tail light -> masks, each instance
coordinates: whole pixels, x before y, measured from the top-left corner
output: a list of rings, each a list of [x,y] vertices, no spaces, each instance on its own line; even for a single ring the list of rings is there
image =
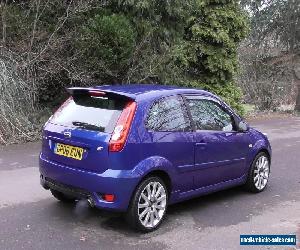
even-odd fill
[[[134,115],[136,108],[136,102],[131,101],[126,105],[119,118],[109,143],[109,151],[112,152],[118,152],[122,150],[126,142],[126,141],[130,128]]]
[[[102,199],[108,202],[113,202],[115,199],[115,195],[111,194],[104,194],[103,196],[102,194]]]

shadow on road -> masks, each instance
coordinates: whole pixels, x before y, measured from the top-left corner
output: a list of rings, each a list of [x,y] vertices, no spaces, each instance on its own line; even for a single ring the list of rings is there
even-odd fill
[[[272,195],[272,185],[262,193],[256,194],[251,194],[245,191],[242,187],[238,187],[199,197],[183,202],[169,206],[166,220],[160,229],[149,234],[149,237],[155,235],[163,234],[172,230],[184,224],[189,224],[193,227],[204,229],[211,226],[226,226],[233,225],[250,220],[252,216],[259,215],[265,210],[273,206],[278,202],[282,202],[282,200],[276,200]],[[76,206],[73,204],[65,204],[58,202],[53,202],[48,210],[52,216],[57,217],[65,223],[72,222],[81,222],[87,227],[98,227],[131,237],[139,237],[142,235],[133,231],[128,226],[122,213],[115,213],[94,208],[85,207],[80,213],[76,212]],[[143,235],[144,238],[148,236]]]

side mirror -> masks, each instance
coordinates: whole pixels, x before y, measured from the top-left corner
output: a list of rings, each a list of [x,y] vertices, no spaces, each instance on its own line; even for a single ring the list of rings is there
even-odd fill
[[[249,128],[247,123],[244,121],[240,121],[238,125],[238,131],[243,132],[249,131],[248,130]]]

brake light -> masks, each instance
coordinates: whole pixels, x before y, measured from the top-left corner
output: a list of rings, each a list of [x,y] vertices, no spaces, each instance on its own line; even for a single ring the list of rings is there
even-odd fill
[[[90,90],[89,93],[91,97],[100,97],[105,95],[107,93],[100,91],[94,90]]]
[[[134,115],[136,108],[136,102],[131,101],[126,105],[119,118],[116,126],[111,137],[109,144],[109,151],[112,152],[118,152],[122,150],[126,142],[126,141],[130,128]]]

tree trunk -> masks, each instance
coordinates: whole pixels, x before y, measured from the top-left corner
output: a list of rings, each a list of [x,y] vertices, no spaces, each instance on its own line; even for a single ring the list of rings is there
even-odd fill
[[[296,101],[295,109],[294,110],[298,112],[300,112],[300,81],[298,78],[298,82],[297,85],[298,91]]]
[[[294,82],[297,87],[298,91],[296,100],[295,111],[300,112],[300,57],[298,56],[295,57],[296,61],[294,65],[293,76],[294,74]]]

